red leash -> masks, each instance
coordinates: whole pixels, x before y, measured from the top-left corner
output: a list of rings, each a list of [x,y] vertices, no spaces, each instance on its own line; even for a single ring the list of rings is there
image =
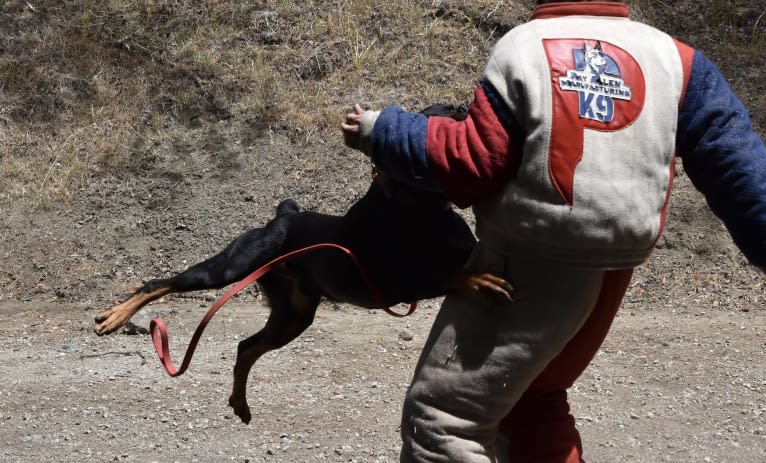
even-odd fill
[[[166,326],[162,319],[158,317],[150,321],[150,332],[155,349],[162,364],[169,375],[175,377],[182,375],[188,368],[199,340],[206,326],[218,310],[232,297],[267,273],[275,266],[287,260],[321,248],[332,248],[340,250],[349,256],[354,262],[359,270],[375,300],[389,314],[398,317],[404,317],[412,314],[416,308],[417,303],[412,303],[407,313],[401,314],[393,311],[385,305],[381,293],[373,284],[361,263],[349,249],[332,243],[321,243],[290,252],[274,259],[253,272],[230,289],[213,304],[202,319],[194,333],[188,347],[180,368],[176,369],[172,362],[169,349],[168,334]]]

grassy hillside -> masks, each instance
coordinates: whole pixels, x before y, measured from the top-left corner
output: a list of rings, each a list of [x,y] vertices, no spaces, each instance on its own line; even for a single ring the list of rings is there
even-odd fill
[[[274,131],[289,135],[296,143],[340,143],[337,127],[350,103],[364,101],[376,106],[396,102],[413,109],[434,101],[468,100],[490,48],[500,35],[526,18],[535,2],[522,0],[356,2],[345,0],[231,2],[219,0],[134,1],[130,0],[4,1],[0,7],[0,207],[19,200],[36,209],[65,204],[95,176],[133,174],[162,154],[153,147],[183,142],[185,135],[207,125],[231,120],[247,125],[255,137]],[[724,71],[761,128],[766,127],[763,69],[766,64],[766,6],[763,1],[686,0],[669,2],[638,0],[630,2],[636,17],[657,25],[706,52]]]

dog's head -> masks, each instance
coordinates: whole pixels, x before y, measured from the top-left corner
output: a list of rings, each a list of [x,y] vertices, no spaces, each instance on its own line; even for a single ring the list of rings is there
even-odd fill
[[[374,181],[383,191],[387,198],[404,206],[430,208],[445,208],[450,204],[442,193],[418,189],[376,170],[374,176]],[[458,106],[442,103],[437,103],[428,106],[419,112],[429,117],[436,116],[449,117],[462,122],[466,117],[468,110],[468,103],[463,103]]]

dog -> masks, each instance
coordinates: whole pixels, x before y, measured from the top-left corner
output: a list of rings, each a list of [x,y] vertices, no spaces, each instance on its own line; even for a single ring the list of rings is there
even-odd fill
[[[379,297],[371,294],[367,281],[350,257],[334,249],[319,249],[282,263],[259,279],[258,283],[271,309],[264,328],[239,343],[234,368],[234,379],[229,404],[244,423],[250,423],[251,414],[246,397],[246,384],[252,365],[266,352],[285,346],[312,324],[316,310],[322,298],[348,303],[365,308],[377,308],[442,296],[451,291],[469,291],[486,297],[511,298],[512,286],[502,278],[489,274],[471,274],[463,269],[477,242],[470,228],[441,193],[418,190],[381,173],[375,176],[366,194],[341,217],[301,210],[295,200],[287,199],[278,204],[275,217],[262,227],[249,230],[235,239],[220,253],[170,278],[150,280],[124,301],[96,315],[95,333],[102,335],[115,332],[145,305],[168,294],[224,287],[240,280],[273,259],[292,251],[319,243],[334,243],[349,249],[364,266],[367,276],[378,287]],[[426,115],[465,118],[468,108],[436,103],[421,111]]]
[[[596,45],[592,47],[585,40],[583,51],[585,66],[584,72],[590,77],[590,83],[601,83],[601,77],[607,69],[608,63],[606,56],[603,52],[601,42],[596,42]]]

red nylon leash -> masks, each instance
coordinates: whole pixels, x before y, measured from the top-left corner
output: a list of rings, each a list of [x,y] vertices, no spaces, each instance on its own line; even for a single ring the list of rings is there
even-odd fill
[[[331,243],[320,243],[290,252],[274,259],[261,267],[236,284],[217,300],[210,308],[200,322],[191,339],[180,368],[176,369],[172,362],[169,347],[169,337],[166,325],[162,319],[158,317],[150,321],[150,330],[153,343],[158,356],[164,368],[171,377],[181,376],[188,368],[199,340],[208,323],[219,309],[232,297],[267,273],[275,266],[285,261],[321,248],[332,248],[342,251],[352,259],[360,272],[375,300],[388,314],[398,317],[410,316],[416,308],[417,303],[412,303],[407,313],[401,314],[393,311],[385,305],[381,294],[369,277],[365,269],[355,255],[347,248]]]

